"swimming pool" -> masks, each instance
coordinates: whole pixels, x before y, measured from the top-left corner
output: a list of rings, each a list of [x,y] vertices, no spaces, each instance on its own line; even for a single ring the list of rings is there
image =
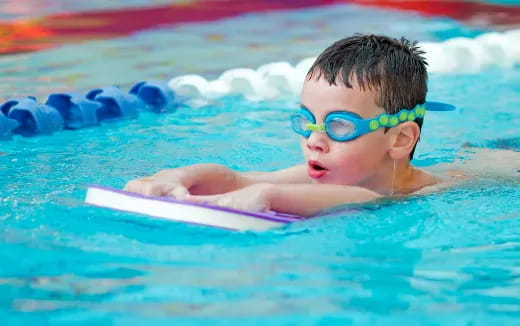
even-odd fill
[[[518,179],[499,180],[486,176],[439,194],[369,207],[347,215],[319,218],[264,233],[238,233],[154,220],[124,213],[115,213],[82,205],[88,183],[120,187],[129,179],[169,167],[200,162],[218,162],[240,170],[272,170],[300,162],[298,137],[289,130],[287,117],[294,108],[296,99],[250,102],[238,97],[227,97],[210,106],[196,109],[179,108],[175,113],[159,115],[146,113],[137,118],[76,131],[63,131],[50,136],[22,138],[0,143],[0,212],[0,319],[8,324],[141,324],[145,322],[165,324],[173,318],[183,323],[314,324],[397,324],[512,325],[520,314],[520,188]],[[186,73],[199,73],[211,79],[227,68],[242,66],[253,67],[282,58],[293,63],[304,57],[315,55],[333,40],[355,31],[384,32],[437,42],[458,36],[475,36],[486,31],[469,27],[448,19],[424,19],[414,14],[382,11],[347,5],[241,16],[213,23],[188,25],[142,32],[128,37],[80,44],[0,59],[1,96],[44,95],[54,91],[81,90],[111,84],[127,86],[140,79],[167,78]],[[462,144],[469,142],[492,147],[495,139],[513,139],[519,136],[520,69],[489,68],[476,75],[431,74],[429,99],[440,99],[459,106],[458,112],[428,115],[415,163],[422,166],[450,161],[463,154]],[[345,26],[342,19],[346,15],[357,18],[355,25]],[[232,29],[241,25],[240,34]]]

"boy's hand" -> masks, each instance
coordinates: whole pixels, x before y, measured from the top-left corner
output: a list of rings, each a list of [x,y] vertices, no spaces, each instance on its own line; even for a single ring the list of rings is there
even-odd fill
[[[123,190],[151,196],[172,196],[178,199],[183,199],[190,195],[213,195],[230,193],[254,184],[269,184],[292,183],[309,182],[306,178],[306,166],[301,165],[286,169],[273,172],[264,172],[240,173],[218,164],[195,164],[178,168],[163,170],[151,176],[133,180],[127,183]]]
[[[178,199],[183,199],[190,194],[187,188],[181,181],[181,176],[182,172],[181,169],[174,169],[172,170],[165,170],[151,176],[135,179],[128,182],[124,188],[124,190],[149,196],[171,196]]]
[[[186,200],[199,203],[206,203],[219,206],[242,210],[246,211],[261,212],[267,211],[271,209],[271,184],[254,184],[238,190],[222,194],[206,196],[199,196],[187,195]]]

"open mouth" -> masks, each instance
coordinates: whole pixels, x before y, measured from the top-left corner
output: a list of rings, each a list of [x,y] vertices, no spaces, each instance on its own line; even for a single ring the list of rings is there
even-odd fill
[[[311,164],[310,164],[313,169],[318,170],[326,170],[325,168],[318,164],[313,163]]]
[[[309,161],[308,164],[308,174],[311,178],[315,178],[315,179],[323,177],[328,171],[329,170],[320,163],[321,162],[313,161]]]

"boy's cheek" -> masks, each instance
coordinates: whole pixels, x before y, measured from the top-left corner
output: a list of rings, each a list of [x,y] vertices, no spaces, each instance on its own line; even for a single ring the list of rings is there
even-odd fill
[[[357,154],[356,152],[350,152],[348,153],[341,153],[336,156],[335,160],[335,167],[341,170],[341,174],[351,176],[349,179],[351,179],[360,174],[364,174],[364,168],[366,164],[365,158],[361,155],[362,153]]]
[[[374,163],[375,156],[361,144],[356,144],[352,143],[351,146],[345,147],[331,153],[331,157],[334,162],[334,168],[337,169],[337,175],[348,182],[350,184],[357,184],[359,180],[362,180],[369,172]]]

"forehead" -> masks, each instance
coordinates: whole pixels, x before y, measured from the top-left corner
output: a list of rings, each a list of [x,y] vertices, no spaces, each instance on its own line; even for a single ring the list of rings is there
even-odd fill
[[[330,85],[325,78],[321,78],[317,79],[313,78],[305,80],[302,91],[301,98],[301,103],[306,107],[317,117],[323,117],[327,114],[333,111],[349,111],[357,114],[364,118],[368,118],[373,117],[385,111],[375,103],[378,95],[377,90],[366,88],[362,90],[355,79],[351,81],[352,88],[346,87],[342,81],[338,81],[335,85]]]

